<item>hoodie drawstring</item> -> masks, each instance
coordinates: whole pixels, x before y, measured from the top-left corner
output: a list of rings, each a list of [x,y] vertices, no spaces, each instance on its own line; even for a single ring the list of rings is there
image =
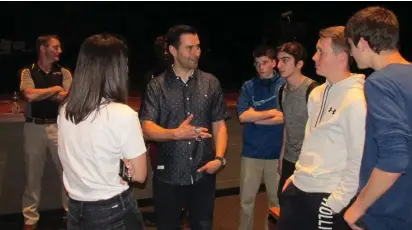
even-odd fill
[[[327,86],[324,93],[322,101],[321,109],[315,124],[315,127],[317,127],[317,125],[321,122],[324,112],[326,105],[328,94],[331,87],[332,86]]]

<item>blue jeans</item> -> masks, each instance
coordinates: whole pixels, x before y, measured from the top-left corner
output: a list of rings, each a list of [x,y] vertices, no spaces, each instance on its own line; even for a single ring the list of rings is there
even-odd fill
[[[69,200],[69,208],[67,218],[67,230],[102,230],[106,229],[121,230],[143,230],[144,228],[143,220],[136,201],[133,197],[130,189],[107,200],[92,201],[92,202],[77,201],[72,199]]]

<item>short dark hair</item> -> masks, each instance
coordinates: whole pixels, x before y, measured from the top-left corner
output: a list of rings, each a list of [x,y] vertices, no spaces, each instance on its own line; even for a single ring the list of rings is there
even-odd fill
[[[266,46],[262,45],[263,46],[258,46],[253,52],[253,58],[257,58],[265,56],[269,58],[269,59],[276,60],[276,54],[275,50],[271,47],[270,46]]]
[[[60,38],[56,35],[51,34],[49,35],[42,35],[37,38],[36,43],[36,54],[39,55],[40,53],[40,48],[43,44],[43,46],[47,46],[49,44],[50,40],[54,38],[55,39],[60,40]]]
[[[123,41],[112,35],[108,34],[98,34],[87,38],[82,44],[77,61],[72,84],[67,97],[65,100],[66,106],[66,113],[65,118],[77,124],[84,120],[95,110],[99,111],[100,105],[110,102],[126,103],[128,94],[128,69],[127,46]],[[102,99],[107,99],[103,103]]]
[[[165,45],[167,45],[167,40],[165,36],[161,35],[156,38],[154,44],[154,51],[157,57],[159,58],[164,56],[165,52]]]
[[[295,64],[299,61],[301,61],[305,62],[307,55],[306,49],[299,43],[294,41],[290,41],[292,42],[287,42],[278,47],[277,48],[277,53],[282,52],[284,52],[292,56],[295,60]]]
[[[394,50],[398,48],[399,38],[399,23],[395,14],[391,11],[385,8],[377,6],[365,8],[356,13],[348,20],[345,31],[345,35],[352,40],[355,46],[357,46],[361,37],[362,37],[368,42],[371,49],[378,54],[382,51],[387,50]]]
[[[166,65],[171,64],[171,63],[173,60],[173,59],[168,51],[167,46],[167,40],[165,36],[163,35],[159,36],[155,39],[153,50],[154,48],[154,53],[156,57],[159,62]],[[165,46],[166,44],[166,48]]]
[[[193,27],[188,25],[176,25],[169,29],[165,36],[167,41],[167,46],[171,45],[178,49],[180,45],[180,39],[182,35],[187,34],[198,34],[197,30]]]

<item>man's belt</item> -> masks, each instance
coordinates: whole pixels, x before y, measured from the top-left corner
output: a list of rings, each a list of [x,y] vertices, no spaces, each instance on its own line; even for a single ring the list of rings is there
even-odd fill
[[[52,124],[57,123],[57,119],[50,119],[34,118],[26,118],[26,122],[30,123],[39,124]]]

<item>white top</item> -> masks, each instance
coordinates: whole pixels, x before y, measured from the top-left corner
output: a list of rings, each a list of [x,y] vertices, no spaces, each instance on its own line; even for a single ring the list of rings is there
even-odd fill
[[[120,103],[111,103],[101,106],[99,113],[93,112],[83,121],[76,125],[65,118],[65,106],[60,110],[57,122],[58,124],[58,152],[63,168],[63,181],[69,196],[73,199],[81,201],[92,201],[108,199],[127,190],[129,186],[121,184],[119,175],[120,161],[122,158],[131,159],[135,158],[145,153],[146,149],[140,124],[137,113],[128,106]]]
[[[308,102],[308,112],[309,116],[305,131],[305,137],[294,175],[292,179],[296,187],[306,192],[313,193],[331,193],[326,204],[335,212],[340,212],[343,208],[347,206],[356,193],[359,185],[359,175],[365,137],[366,104],[363,90],[364,84],[364,75],[351,75],[353,76],[331,85],[328,82],[314,89],[311,93]]]

